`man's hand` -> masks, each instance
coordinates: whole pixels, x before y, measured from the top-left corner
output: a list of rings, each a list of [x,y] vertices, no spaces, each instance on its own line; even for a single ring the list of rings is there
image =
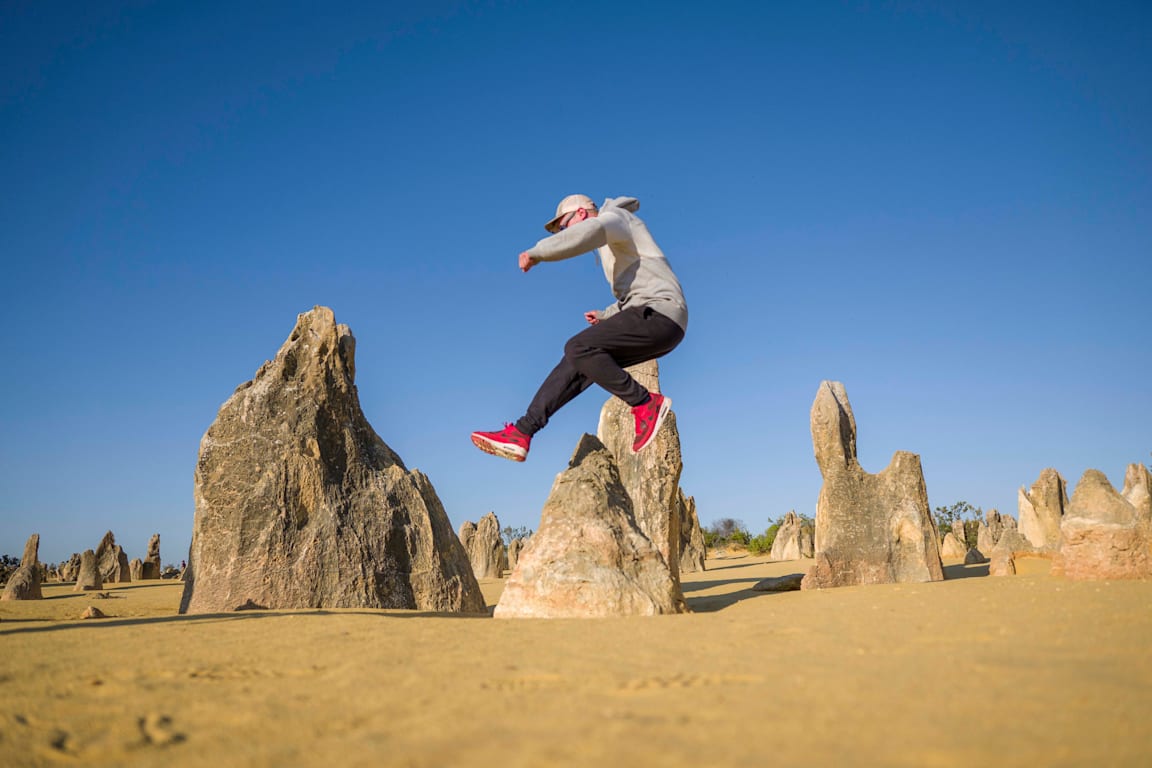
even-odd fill
[[[539,262],[535,257],[531,256],[526,252],[522,252],[519,256],[519,267],[522,272],[527,272]]]
[[[584,312],[584,317],[590,325],[597,325],[600,321],[601,310],[596,310]]]

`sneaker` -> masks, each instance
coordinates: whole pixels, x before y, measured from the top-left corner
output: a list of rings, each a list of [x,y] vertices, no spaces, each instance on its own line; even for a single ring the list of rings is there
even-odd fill
[[[636,436],[632,448],[633,454],[638,453],[651,442],[659,430],[672,404],[671,399],[658,393],[652,392],[647,402],[631,408],[635,418],[635,430]]]
[[[487,453],[519,462],[525,461],[532,437],[524,434],[509,422],[503,429],[497,432],[473,432],[470,437],[475,446]]]

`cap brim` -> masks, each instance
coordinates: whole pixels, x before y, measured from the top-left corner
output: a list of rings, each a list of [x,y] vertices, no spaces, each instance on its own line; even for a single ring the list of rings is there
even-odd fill
[[[571,212],[564,212],[551,220],[544,225],[547,232],[555,234],[559,231],[558,226],[561,220]]]

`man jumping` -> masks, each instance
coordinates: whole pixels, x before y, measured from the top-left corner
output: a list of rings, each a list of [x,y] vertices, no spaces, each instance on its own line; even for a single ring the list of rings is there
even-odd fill
[[[519,255],[519,268],[525,273],[541,262],[561,261],[597,248],[605,275],[617,300],[604,310],[594,310],[583,313],[590,327],[572,337],[565,345],[563,358],[543,382],[524,416],[496,432],[472,432],[471,440],[480,450],[515,461],[525,461],[533,435],[545,426],[552,415],[594,383],[631,406],[635,419],[634,454],[643,449],[654,438],[671,406],[671,399],[642,386],[623,368],[661,357],[675,348],[683,338],[687,327],[688,313],[682,289],[667,260],[636,212],[640,204],[632,197],[609,198],[599,209],[587,195],[573,194],[560,201],[555,216],[544,227],[552,234]]]

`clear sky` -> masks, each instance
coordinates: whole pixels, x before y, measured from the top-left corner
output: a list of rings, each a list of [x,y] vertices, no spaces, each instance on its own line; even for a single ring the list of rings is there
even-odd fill
[[[526,465],[476,451],[468,433],[517,419],[587,311],[612,299],[592,254],[519,273],[516,254],[536,242],[563,195],[632,196],[684,285],[692,316],[686,341],[662,363],[662,389],[675,400],[684,458],[683,489],[696,497],[702,523],[734,516],[756,533],[790,509],[813,514],[821,480],[810,443],[809,410],[821,379],[844,381],[857,417],[862,465],[878,473],[898,449],[920,454],[933,507],[961,501],[1016,514],[1016,492],[1052,465],[1073,485],[1086,468],[1101,469],[1119,486],[1127,463],[1149,461],[1152,444],[1152,5],[1146,2],[364,2],[0,2],[0,360],[0,551],[18,556],[29,533],[41,533],[41,559],[54,562],[91,546],[110,528],[131,557],[143,557],[149,535],[160,532],[165,563],[185,558],[193,523],[193,472],[200,439],[223,402],[286,340],[298,313],[326,304],[357,336],[357,385],[368,421],[405,462],[430,476],[455,526],[494,510],[504,525],[535,527],[550,487],[583,432],[594,432],[604,393],[590,389],[536,437]]]

